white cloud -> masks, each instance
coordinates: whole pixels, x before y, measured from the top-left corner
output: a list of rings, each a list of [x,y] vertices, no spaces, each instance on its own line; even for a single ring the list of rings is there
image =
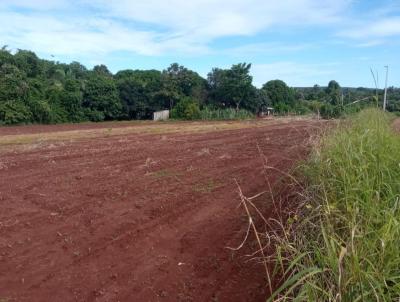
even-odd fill
[[[388,12],[382,8],[376,16],[370,16],[367,18],[349,22],[345,28],[337,32],[336,36],[346,39],[347,40],[342,42],[348,46],[353,47],[365,48],[374,47],[386,44],[391,41],[393,41],[393,37],[400,36],[400,17],[387,16],[381,15]]]
[[[244,1],[240,0],[172,0],[168,1],[158,0],[136,1],[123,0],[119,1],[95,0],[90,3],[95,7],[105,8],[110,15],[148,23],[157,24],[165,28],[181,32],[187,35],[193,35],[200,39],[207,40],[223,36],[236,35],[251,35],[273,26],[307,25],[314,24],[325,24],[337,21],[341,11],[349,4],[349,0],[287,0],[283,1],[253,0]]]
[[[222,52],[231,56],[240,57],[257,54],[277,54],[290,53],[308,50],[318,47],[317,43],[293,43],[293,44],[278,42],[266,42],[264,43],[251,43],[222,50]]]
[[[385,40],[381,39],[375,39],[366,41],[363,42],[355,45],[358,47],[364,48],[377,46],[381,45],[385,43]]]
[[[101,0],[83,0],[79,1],[65,0],[11,0],[0,1],[0,41],[13,47],[33,49],[42,53],[65,55],[80,55],[105,54],[116,51],[127,51],[150,56],[172,53],[187,54],[204,54],[210,52],[209,44],[216,39],[229,36],[247,36],[254,35],[262,31],[291,26],[304,26],[329,24],[338,20],[341,12],[349,5],[350,0],[288,0],[284,1],[250,0],[155,0],[139,1],[121,0],[117,1]]]
[[[146,55],[153,55],[159,52],[158,45],[154,42],[156,35],[155,33],[142,31],[130,30],[112,22],[107,22],[95,19],[81,20],[72,19],[68,22],[51,17],[43,17],[39,18],[15,13],[8,13],[6,14],[0,14],[0,34],[1,40],[12,47],[32,49],[46,53],[63,55],[84,54],[102,54],[119,50],[127,50]],[[9,29],[1,24],[12,24],[13,26]],[[94,26],[96,30],[91,30]]]
[[[279,79],[285,81],[290,86],[309,86],[316,81],[317,78],[321,82],[317,84],[326,84],[336,72],[337,63],[311,64],[306,64],[288,61],[283,61],[281,62],[276,62],[265,64],[256,64],[252,65],[251,72],[255,80],[255,85],[260,87],[267,81],[274,79]]]
[[[373,38],[381,38],[393,36],[400,35],[400,17],[390,17],[382,19],[373,21],[367,21],[363,22],[358,25],[340,32],[339,33],[340,36],[356,39]]]
[[[13,8],[20,8],[25,9],[38,10],[47,11],[57,9],[64,9],[71,6],[69,5],[72,4],[67,1],[69,0],[14,0],[10,1],[8,0],[4,0],[0,2],[0,8],[2,9]]]

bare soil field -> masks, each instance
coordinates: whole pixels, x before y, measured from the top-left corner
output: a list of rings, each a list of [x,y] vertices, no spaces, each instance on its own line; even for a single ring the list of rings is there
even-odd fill
[[[319,123],[311,120],[280,120],[276,121],[190,123],[96,124],[92,126],[35,126],[0,128],[0,301],[257,301],[264,301],[267,294],[263,266],[244,256],[254,248],[249,243],[244,249],[234,252],[225,247],[239,245],[246,231],[246,218],[240,204],[236,180],[246,196],[250,196],[266,189],[266,179],[273,184],[281,175],[264,172],[260,150],[268,159],[268,164],[286,172],[308,153],[304,143]],[[258,202],[268,217],[268,207],[265,198],[259,198]]]

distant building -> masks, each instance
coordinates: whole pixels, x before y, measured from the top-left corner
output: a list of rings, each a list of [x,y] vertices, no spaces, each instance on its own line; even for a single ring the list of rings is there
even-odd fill
[[[157,111],[153,113],[153,119],[154,121],[167,120],[169,119],[169,112],[171,111],[167,110],[162,110],[164,111]]]

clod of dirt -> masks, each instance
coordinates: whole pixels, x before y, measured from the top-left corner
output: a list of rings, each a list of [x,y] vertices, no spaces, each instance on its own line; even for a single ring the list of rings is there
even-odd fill
[[[230,159],[233,157],[229,154],[224,154],[220,156],[219,155],[219,159]]]
[[[201,150],[197,152],[197,155],[200,156],[207,155],[211,155],[209,148],[202,148]]]

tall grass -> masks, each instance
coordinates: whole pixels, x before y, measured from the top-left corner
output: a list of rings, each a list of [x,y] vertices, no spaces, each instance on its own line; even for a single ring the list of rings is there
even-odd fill
[[[244,109],[236,110],[232,108],[220,109],[213,109],[206,107],[200,111],[200,118],[203,120],[233,120],[248,119],[256,117],[250,112]]]
[[[316,147],[309,162],[305,163],[303,171],[306,177],[307,189],[301,194],[304,202],[295,215],[291,215],[291,222],[286,224],[280,237],[276,236],[277,255],[276,262],[276,269],[283,278],[280,287],[268,301],[400,301],[400,136],[392,131],[390,116],[376,109],[368,109],[345,121],[335,130],[322,138]]]

